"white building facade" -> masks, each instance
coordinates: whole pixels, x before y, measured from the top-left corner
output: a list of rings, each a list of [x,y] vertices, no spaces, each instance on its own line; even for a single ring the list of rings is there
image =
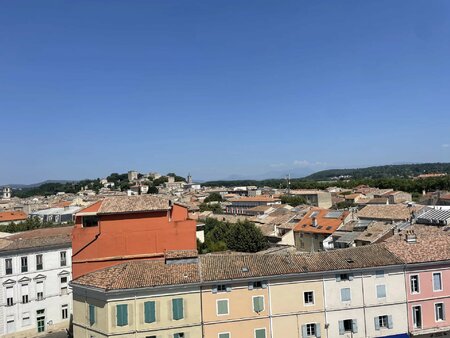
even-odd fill
[[[72,310],[72,297],[69,285],[71,278],[71,258],[72,254],[70,236],[71,227],[57,229],[58,234],[54,236],[53,229],[42,229],[29,231],[7,237],[8,244],[0,250],[0,337],[33,337],[46,334],[50,331],[64,330],[69,327]],[[67,229],[67,234],[61,234],[62,229]],[[34,232],[37,237],[33,236]]]

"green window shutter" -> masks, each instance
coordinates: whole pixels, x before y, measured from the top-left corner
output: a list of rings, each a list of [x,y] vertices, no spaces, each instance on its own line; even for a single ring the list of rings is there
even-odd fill
[[[183,319],[183,300],[182,298],[172,299],[172,316],[174,320],[178,320]]]
[[[95,322],[95,306],[91,304],[89,304],[89,319],[90,325],[93,325]]]
[[[264,329],[259,329],[255,330],[255,338],[266,338],[266,330]]]
[[[155,308],[155,302],[153,301],[149,301],[144,303],[144,307],[145,323],[152,323],[156,321]]]
[[[128,325],[128,305],[126,304],[121,304],[116,306],[116,312],[117,326],[124,326]]]
[[[228,333],[219,333],[219,336],[217,337],[222,338],[230,338],[230,334]]]
[[[218,300],[217,303],[217,311],[218,315],[223,315],[228,314],[228,300]]]
[[[262,312],[264,308],[264,298],[259,296],[253,298],[253,307],[255,312]]]

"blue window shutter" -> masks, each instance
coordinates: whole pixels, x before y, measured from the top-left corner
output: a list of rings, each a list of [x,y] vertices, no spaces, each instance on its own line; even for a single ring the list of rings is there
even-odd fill
[[[90,325],[93,325],[95,322],[95,306],[91,304],[89,304],[89,317]]]
[[[375,330],[380,330],[379,319],[378,317],[374,317],[374,322]]]
[[[336,277],[336,282],[340,282],[341,281],[341,277],[340,274],[337,274]]]
[[[343,335],[345,332],[344,323],[341,319],[339,322],[338,320],[339,331],[339,335]]]
[[[253,290],[253,284],[254,283],[250,282],[248,284],[248,290]]]
[[[307,330],[306,325],[302,325],[301,327],[302,333],[302,338],[307,338]]]
[[[215,294],[218,292],[218,289],[216,285],[212,287],[212,293]]]
[[[358,331],[357,320],[355,319],[353,320],[352,321],[352,331],[353,333],[357,333]]]
[[[350,301],[351,299],[350,288],[342,288],[341,291],[341,300],[344,301]]]
[[[355,278],[354,277],[353,273],[350,273],[349,276],[349,281],[351,281]]]
[[[259,329],[255,330],[255,338],[266,338],[266,333],[265,329]]]
[[[226,288],[226,292],[231,292],[232,289],[230,285],[227,285]]]
[[[152,323],[156,321],[155,308],[155,302],[153,301],[149,301],[144,303],[145,322],[146,323]]]
[[[389,315],[388,318],[388,328],[391,329],[393,328],[393,322],[392,315]]]
[[[128,325],[128,308],[127,304],[120,304],[116,306],[116,312],[117,325],[120,326],[124,326]]]
[[[183,318],[183,300],[182,298],[172,299],[172,311],[173,319],[175,320],[179,320]]]
[[[267,288],[268,284],[268,282],[267,281],[263,281],[262,284],[262,288],[265,289]]]
[[[320,324],[316,324],[316,338],[320,338],[321,337],[321,333]]]
[[[440,290],[442,289],[441,276],[439,273],[435,273],[434,275],[433,273],[433,278],[434,290]]]

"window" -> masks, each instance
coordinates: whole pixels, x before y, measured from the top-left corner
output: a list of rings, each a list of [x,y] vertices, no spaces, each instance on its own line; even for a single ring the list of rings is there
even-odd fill
[[[353,279],[353,274],[347,273],[342,273],[344,274],[340,274],[336,275],[336,280],[337,282],[344,281],[352,281]]]
[[[91,304],[89,304],[89,322],[91,326],[95,324],[96,320],[96,315],[95,306]]]
[[[231,338],[230,333],[226,332],[228,333],[220,333],[218,334],[218,338]]]
[[[316,325],[314,324],[306,324],[306,336],[315,336],[316,334]]]
[[[153,336],[147,336],[144,338],[157,338],[157,336],[155,335],[151,335]]]
[[[410,278],[410,283],[411,293],[418,293],[420,292],[419,281],[419,276],[417,275],[411,275]]]
[[[61,315],[62,319],[67,319],[68,317],[68,305],[66,304],[64,305],[62,305],[61,310]]]
[[[156,306],[155,301],[148,301],[144,303],[144,319],[145,323],[152,323],[156,321]]]
[[[377,297],[378,299],[382,298],[386,298],[386,289],[385,285],[377,285],[376,288],[377,293]]]
[[[66,255],[66,251],[61,251],[60,254],[60,266],[62,267],[67,265]]]
[[[173,320],[178,320],[183,319],[184,315],[183,303],[183,299],[181,298],[177,298],[172,300],[172,316]]]
[[[22,284],[21,287],[22,303],[25,304],[29,302],[29,289],[28,284]]]
[[[253,282],[253,287],[254,289],[261,288],[262,288],[262,282],[260,281],[255,281],[257,282]]]
[[[346,333],[347,332],[357,333],[358,331],[357,324],[357,320],[350,319],[346,319],[338,322],[339,330],[339,334],[342,335]]]
[[[217,315],[227,315],[229,314],[229,310],[228,303],[229,303],[228,299],[220,299],[222,300],[217,300],[216,309],[217,307]]]
[[[28,326],[31,324],[30,315],[30,313],[28,312],[26,312],[22,314],[22,325],[23,327]]]
[[[21,272],[27,272],[28,270],[28,261],[27,257],[21,257]]]
[[[444,303],[436,303],[435,306],[435,318],[436,322],[445,320],[444,305]]]
[[[116,320],[117,326],[124,326],[128,325],[128,305],[126,304],[118,304],[120,305],[116,305]]]
[[[254,296],[253,299],[253,308],[254,312],[259,313],[263,311],[264,311],[264,296]]]
[[[267,281],[254,281],[256,282],[252,282],[248,283],[248,289],[250,290],[263,288],[263,289],[267,288]]]
[[[44,332],[45,330],[45,309],[39,309],[41,310],[37,310],[36,312],[37,328],[38,332]]]
[[[83,227],[94,227],[98,226],[98,217],[96,216],[84,216],[83,218],[82,216]]]
[[[180,333],[176,333],[172,336],[175,338],[185,338],[185,334],[182,332]]]
[[[433,273],[433,291],[442,291],[442,277],[441,273]]]
[[[27,303],[29,302],[29,296],[27,295],[22,295],[22,303],[26,304]]]
[[[413,306],[412,308],[412,312],[414,328],[422,328],[422,324],[421,307],[419,306]]]
[[[36,256],[36,270],[43,270],[43,255],[41,254],[37,255]]]
[[[376,278],[383,278],[384,276],[384,270],[376,270],[375,274],[376,276]]]
[[[231,286],[229,285],[224,284],[220,284],[212,287],[212,293],[223,292],[231,292]]]
[[[345,302],[346,301],[350,301],[351,299],[351,293],[350,288],[342,288],[341,291],[341,301]]]
[[[12,264],[12,259],[5,259],[5,274],[7,275],[11,275],[13,273]]]
[[[374,319],[375,330],[386,329],[386,328],[390,329],[393,328],[392,316],[384,315],[376,317]]]
[[[256,329],[255,332],[255,338],[266,338],[266,329],[264,328],[260,328],[262,329]]]
[[[314,295],[313,291],[306,291],[308,292],[304,292],[304,303],[307,305],[313,305],[314,303]]]
[[[66,277],[61,277],[60,279],[61,295],[67,295],[68,293],[68,288],[67,284],[68,278]]]
[[[14,305],[13,295],[13,291],[14,291],[12,286],[8,287],[6,287],[6,294],[7,302],[7,306],[11,306]]]
[[[36,283],[36,300],[43,300],[44,298],[44,282],[42,281],[40,281]]]

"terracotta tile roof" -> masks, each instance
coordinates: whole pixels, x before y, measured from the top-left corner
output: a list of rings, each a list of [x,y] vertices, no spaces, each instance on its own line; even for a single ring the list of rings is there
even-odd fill
[[[274,198],[267,196],[252,196],[254,197],[249,197],[233,198],[228,200],[228,201],[233,202],[276,202],[280,201],[280,199]]]
[[[32,248],[66,245],[70,246],[72,241],[71,237],[73,226],[69,226],[67,227],[60,227],[37,229],[14,234],[6,237],[3,239],[11,242],[0,249],[0,252],[12,250],[18,250]]]
[[[26,220],[27,218],[27,214],[21,211],[7,211],[5,212],[0,212],[0,222],[9,222],[13,221]]]
[[[357,215],[360,218],[364,218],[384,220],[406,220],[410,218],[413,212],[417,213],[424,208],[421,206],[417,206],[411,207],[407,205],[403,204],[395,204],[393,205],[368,205],[359,211]]]
[[[165,258],[168,259],[191,258],[198,257],[198,253],[197,250],[167,250],[165,253]]]
[[[90,207],[85,209],[80,212],[89,212],[88,209],[90,208],[92,212],[97,211],[97,214],[112,214],[119,213],[142,212],[152,211],[169,210],[170,207],[168,199],[152,195],[141,195],[137,196],[118,196],[108,197],[103,200],[99,206],[95,211],[97,204],[95,204]]]
[[[450,260],[450,230],[443,231],[446,229],[450,229],[450,227],[440,228],[433,226],[420,225],[416,224],[388,239],[385,243],[385,247],[407,263],[417,263]],[[410,243],[406,242],[406,235],[408,230],[413,231],[417,238],[416,243]]]
[[[153,260],[133,261],[89,273],[72,281],[73,284],[109,290],[128,289],[197,283],[263,277],[310,272],[321,272],[337,270],[347,270],[357,268],[364,268],[402,264],[402,261],[381,245],[375,245],[309,254],[288,253],[278,254],[210,254],[200,256],[198,262],[182,264],[165,264],[163,260]]]
[[[107,290],[130,289],[170,285],[191,284],[200,282],[199,263],[183,264],[165,264],[165,260],[139,260],[125,263],[95,271],[82,276],[72,281],[72,283]]]
[[[331,213],[338,213],[338,211],[326,209],[318,208],[312,208],[297,224],[294,229],[294,231],[299,232],[320,233],[327,234],[331,234],[335,231],[342,225],[349,214],[349,211],[341,211],[341,215],[337,218],[333,218],[329,217]],[[314,215],[318,226],[313,226],[313,215]]]

